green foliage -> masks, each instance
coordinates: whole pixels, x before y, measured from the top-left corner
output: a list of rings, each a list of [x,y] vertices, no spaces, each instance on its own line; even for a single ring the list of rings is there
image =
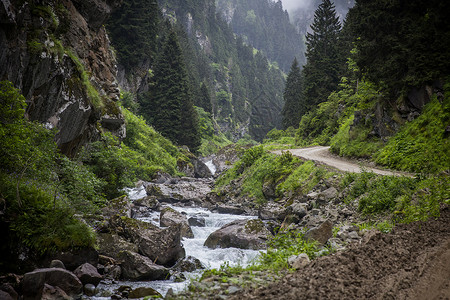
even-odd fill
[[[422,114],[416,119],[411,122],[406,123],[404,127],[393,137],[389,140],[385,147],[378,151],[374,156],[376,162],[389,167],[401,170],[424,173],[436,173],[442,171],[449,170],[450,154],[450,138],[445,135],[445,129],[448,125],[450,120],[450,83],[446,87],[445,99],[441,104],[436,97],[426,105]]]
[[[306,161],[295,168],[292,172],[288,174],[287,178],[281,183],[277,186],[276,190],[277,194],[281,196],[289,192],[295,192],[301,194],[307,193],[309,191],[316,185],[318,184],[321,179],[331,177],[332,173],[327,172],[326,170],[320,167],[315,166],[314,162],[310,161]]]
[[[19,209],[10,202],[8,204],[12,205],[9,209],[8,214],[17,216],[11,221],[11,228],[24,244],[29,247],[42,253],[53,250],[64,250],[89,246],[93,247],[95,240],[95,235],[92,229],[86,224],[77,219],[73,215],[73,211],[66,207],[59,200],[56,206],[53,191],[47,187],[40,187],[33,183],[26,182],[20,186],[23,193],[23,197],[24,206]],[[13,195],[7,193],[14,189],[13,186],[2,186],[2,191],[8,201]]]
[[[358,199],[358,208],[364,215],[384,214],[389,213],[392,217],[394,222],[409,222],[421,220],[423,221],[430,217],[439,217],[440,207],[441,203],[448,204],[450,197],[450,181],[447,175],[443,174],[428,177],[418,176],[416,178],[387,176],[378,176],[373,173],[363,172],[359,174],[355,173],[346,173],[341,181],[341,188],[348,186],[347,197],[345,201],[348,203]],[[388,229],[392,224],[392,221],[385,224],[377,224],[377,228],[381,230]]]
[[[0,194],[5,201],[7,210],[3,218],[9,223],[14,236],[20,241],[33,250],[43,252],[56,249],[61,250],[77,247],[93,246],[95,237],[91,229],[86,225],[73,217],[73,213],[71,209],[74,200],[83,201],[77,197],[92,196],[86,201],[94,201],[99,198],[95,193],[95,185],[90,181],[97,179],[87,172],[80,172],[80,168],[67,169],[68,159],[62,158],[61,165],[57,167],[58,152],[54,141],[54,133],[46,129],[40,124],[29,122],[24,118],[25,106],[25,98],[8,82],[0,82]]]
[[[414,189],[415,185],[414,179],[406,177],[381,176],[373,179],[365,183],[365,188],[364,194],[360,197],[358,210],[365,214],[372,214],[387,211],[393,211],[395,208],[399,197],[407,195]],[[355,184],[358,186],[358,179]]]
[[[373,137],[369,137],[372,129],[364,124],[360,124],[357,126],[353,126],[354,122],[354,115],[345,120],[343,124],[339,127],[339,131],[337,133],[331,140],[330,146],[331,151],[342,156],[359,157],[370,158],[377,150],[381,148],[383,144],[380,139]]]
[[[304,241],[302,232],[287,232],[279,232],[273,239],[268,241],[268,247],[267,252],[260,255],[257,261],[261,266],[261,268],[265,269],[280,270],[289,268],[288,262],[288,258],[294,255],[296,256],[302,253],[306,253],[310,259],[316,259],[319,248],[316,242]]]
[[[121,92],[120,97],[121,105],[127,109],[134,114],[137,114],[140,108],[139,104],[134,97],[132,93],[128,92]]]
[[[199,117],[199,130],[201,135],[202,143],[198,151],[202,156],[207,156],[211,154],[216,153],[220,149],[232,143],[228,139],[218,128],[219,127],[215,122],[210,113],[206,112],[203,108],[196,107],[197,114]]]
[[[158,171],[162,171],[174,174],[178,174],[176,170],[177,158],[171,155],[179,155],[178,150],[168,141],[162,137],[152,129],[146,126],[143,120],[133,115],[125,110],[127,117],[128,125],[130,129],[130,134],[124,143],[120,143],[117,138],[108,133],[104,133],[101,141],[95,142],[85,147],[80,154],[80,158],[83,163],[89,166],[90,170],[106,183],[103,187],[102,191],[109,199],[114,198],[123,194],[120,190],[127,186],[131,186],[138,180],[151,180],[153,175]]]
[[[348,12],[347,20],[352,30],[353,37],[357,38],[356,43],[359,53],[356,60],[358,65],[371,81],[377,83],[384,83],[388,88],[390,93],[394,95],[413,86],[421,86],[448,75],[450,67],[450,51],[447,45],[450,44],[450,22],[446,15],[447,3],[436,0],[427,1],[413,0],[406,2],[398,0],[391,1],[379,0],[372,1],[358,1],[354,7]]]
[[[244,154],[241,158],[241,161],[244,168],[250,167],[254,162],[260,158],[261,158],[265,151],[262,145],[258,146],[257,146],[247,149]]]
[[[296,136],[296,144],[303,146],[314,144],[326,145],[334,142],[332,150],[338,153],[341,147],[345,147],[348,143],[354,143],[348,147],[354,149],[350,153],[344,154],[351,151],[344,150],[341,155],[359,156],[358,152],[361,148],[365,147],[364,142],[368,142],[369,149],[364,149],[360,156],[368,156],[375,151],[377,146],[376,139],[368,139],[368,133],[370,133],[372,124],[369,122],[362,123],[352,127],[353,119],[350,122],[349,119],[354,113],[371,115],[374,107],[381,95],[376,86],[368,81],[355,79],[359,71],[351,57],[347,61],[349,77],[342,77],[339,85],[339,89],[331,93],[327,101],[321,103],[303,115]],[[351,53],[353,58],[357,49],[353,49]],[[372,140],[375,144],[371,145]]]
[[[96,211],[100,207],[104,206],[106,200],[100,192],[106,184],[103,180],[100,179],[85,166],[80,162],[73,161],[66,157],[62,156],[59,163],[58,174],[59,180],[57,184],[57,197],[67,197],[68,204],[72,210],[78,213],[91,213]]]
[[[129,68],[136,67],[154,53],[156,44],[156,37],[158,32],[159,16],[159,10],[157,2],[153,0],[127,0],[122,3],[121,7],[114,10],[107,24],[107,29],[117,52],[119,61],[123,66]]]
[[[241,189],[240,196],[247,196],[253,198],[256,204],[261,204],[267,201],[263,191],[263,185],[273,185],[277,196],[282,197],[286,192],[303,193],[308,191],[322,179],[330,177],[332,174],[325,171],[325,169],[316,167],[313,162],[307,162],[303,163],[299,158],[295,157],[289,152],[285,152],[281,155],[275,155],[267,152],[262,145],[250,148],[244,152],[241,158],[235,165],[220,176],[216,182],[216,191],[220,192],[223,189],[233,180],[239,180]]]
[[[285,149],[291,148],[295,146],[295,129],[292,127],[290,127],[285,130],[279,130],[275,128],[268,132],[264,141],[264,146],[266,150]]]
[[[435,218],[439,216],[441,207],[441,204],[450,205],[450,178],[445,174],[436,175],[427,177],[416,177],[416,185],[414,191],[409,195],[401,196],[398,200],[398,204],[396,213],[399,221],[407,223],[415,221],[425,221],[431,217]]]
[[[124,140],[123,143],[131,149],[142,155],[148,162],[148,164],[153,165],[155,169],[159,169],[173,175],[177,174],[176,166],[176,162],[178,158],[183,156],[180,152],[177,147],[173,145],[170,141],[157,132],[151,127],[147,125],[143,118],[135,115],[130,111],[123,109],[123,113],[125,118],[127,131],[127,136]]]

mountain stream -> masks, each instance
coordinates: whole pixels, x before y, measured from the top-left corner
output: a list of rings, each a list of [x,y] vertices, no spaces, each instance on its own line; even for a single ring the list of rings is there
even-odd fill
[[[239,265],[244,266],[248,265],[262,250],[248,250],[233,248],[224,248],[210,249],[202,245],[210,234],[223,226],[235,220],[258,218],[255,216],[249,216],[215,213],[203,208],[195,207],[180,207],[168,204],[163,204],[163,206],[169,206],[178,211],[184,214],[189,218],[194,216],[198,216],[205,219],[205,227],[191,227],[194,234],[194,238],[183,238],[182,243],[186,252],[186,257],[191,256],[197,258],[208,269],[219,268],[222,264],[226,263],[231,266]],[[203,270],[197,270],[191,273],[185,272],[182,274],[188,279],[182,282],[175,282],[174,280],[154,281],[122,281],[110,283],[99,283],[97,295],[103,295],[90,298],[96,300],[110,299],[109,295],[115,290],[122,286],[128,286],[134,289],[141,287],[150,287],[156,290],[164,296],[170,288],[176,293],[183,290],[189,285],[191,279],[201,276]],[[130,200],[136,200],[146,196],[145,188],[140,187],[127,190]],[[137,218],[143,221],[152,223],[159,227],[159,212],[155,211],[150,211],[146,217]]]

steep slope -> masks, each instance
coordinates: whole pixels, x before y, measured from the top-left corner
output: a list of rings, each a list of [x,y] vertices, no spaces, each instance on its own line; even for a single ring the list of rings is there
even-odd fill
[[[102,25],[112,9],[118,5],[120,1],[65,1],[54,0],[41,3],[17,1],[3,1],[0,5],[0,80],[10,80],[25,96],[28,106],[26,113],[29,119],[45,123],[48,128],[56,128],[58,132],[56,137],[58,145],[64,154],[74,155],[83,144],[99,138],[99,125],[110,130],[119,137],[124,137],[125,133],[123,117],[115,102],[120,98],[116,78],[115,60],[110,48],[105,29]]]
[[[319,0],[307,0],[297,4],[291,4],[294,5],[290,9],[291,20],[297,29],[300,34],[304,35],[308,32],[310,32],[310,26],[314,19],[314,15],[315,11],[319,5],[323,1]],[[344,20],[347,13],[349,9],[355,5],[355,0],[335,0],[331,2],[333,2],[336,8],[336,12],[339,17],[341,22]]]
[[[290,22],[288,13],[283,8],[281,1],[275,2],[271,0],[258,1],[258,0],[245,1],[239,0],[219,0],[217,9],[230,25],[235,33],[243,38],[245,42],[260,50],[272,61],[276,62],[284,72],[287,72],[295,56],[302,66],[305,62],[304,50],[304,44],[302,36],[297,32],[295,28]]]
[[[135,65],[128,64],[119,50],[119,81],[121,88],[132,93],[134,98],[139,102],[143,94],[148,93],[153,70],[156,59],[161,51],[161,45],[170,27],[177,32],[188,72],[190,86],[195,106],[204,106],[201,87],[205,86],[209,92],[213,110],[212,114],[218,126],[215,130],[224,132],[230,140],[237,140],[244,137],[261,140],[268,131],[280,125],[281,118],[280,113],[282,105],[282,90],[284,86],[284,79],[281,70],[270,65],[265,56],[260,53],[255,53],[252,47],[244,44],[242,39],[236,38],[228,25],[216,12],[215,1],[209,0],[180,2],[172,0],[162,0],[157,3],[162,13],[153,15],[149,22],[153,24],[151,32],[157,32],[157,36],[141,35],[141,40],[145,39],[152,49]],[[141,20],[138,8],[145,4],[154,5],[154,1],[124,1],[123,6],[115,11],[107,30],[112,33],[121,27],[134,27],[138,25],[132,23]],[[118,39],[111,33],[111,39],[114,46],[119,48]],[[126,11],[129,15],[124,17]],[[130,12],[135,11],[134,15]]]

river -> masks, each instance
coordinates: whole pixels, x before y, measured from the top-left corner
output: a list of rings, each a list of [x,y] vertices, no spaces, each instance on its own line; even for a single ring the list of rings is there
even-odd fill
[[[186,214],[187,218],[199,216],[205,219],[205,227],[191,227],[194,234],[194,238],[183,238],[182,243],[186,252],[186,257],[191,256],[197,258],[207,269],[218,268],[225,263],[231,266],[241,265],[245,266],[255,259],[261,250],[248,250],[233,248],[229,248],[223,249],[219,248],[215,249],[210,249],[202,245],[210,234],[224,225],[236,220],[258,218],[255,216],[249,216],[215,213],[203,208],[197,207],[179,207],[167,204],[163,204],[163,206],[169,206],[182,213]],[[105,295],[90,298],[96,300],[110,299],[109,295],[115,290],[122,286],[128,286],[134,289],[140,287],[150,287],[156,290],[164,296],[171,287],[175,293],[184,290],[193,278],[201,276],[202,270],[198,270],[190,273],[186,272],[183,273],[187,280],[183,282],[174,282],[173,280],[157,281],[139,281],[135,282],[127,281],[121,281],[110,284],[100,283],[98,287],[98,291],[97,295]],[[145,197],[146,193],[144,187],[140,187],[126,190],[131,200],[135,200]],[[159,212],[153,211],[149,211],[147,216],[138,218],[143,221],[152,223],[159,226]]]

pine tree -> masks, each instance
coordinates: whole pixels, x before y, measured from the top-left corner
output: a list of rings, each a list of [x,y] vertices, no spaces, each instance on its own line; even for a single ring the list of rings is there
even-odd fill
[[[305,101],[310,108],[328,99],[329,94],[337,88],[340,77],[339,71],[341,68],[341,63],[339,58],[338,39],[339,33],[341,29],[341,25],[337,16],[334,5],[328,0],[324,0],[315,12],[314,21],[311,27],[313,33],[307,33],[306,38],[307,50],[306,52],[307,62],[303,70],[304,78],[304,89]]]
[[[203,108],[206,112],[212,113],[212,106],[210,93],[206,83],[203,82],[201,85],[200,90],[200,95],[199,104],[198,106]]]
[[[150,93],[142,101],[142,110],[144,115],[158,131],[178,145],[187,145],[193,153],[198,149],[200,142],[198,131],[198,118],[193,105],[192,95],[190,91],[188,76],[179,43],[175,32],[171,31],[166,40],[155,67],[154,76],[154,84]]]
[[[301,72],[298,63],[297,59],[295,58],[291,66],[291,68],[287,78],[283,96],[285,103],[282,112],[282,122],[284,129],[286,129],[291,126],[297,128],[299,124],[301,117],[304,113],[305,108],[303,103],[301,78]]]
[[[156,39],[159,21],[159,9],[156,0],[125,0],[120,8],[115,9],[108,21],[107,28],[110,36],[118,55],[119,62],[127,68],[134,67],[150,56],[155,51]]]

